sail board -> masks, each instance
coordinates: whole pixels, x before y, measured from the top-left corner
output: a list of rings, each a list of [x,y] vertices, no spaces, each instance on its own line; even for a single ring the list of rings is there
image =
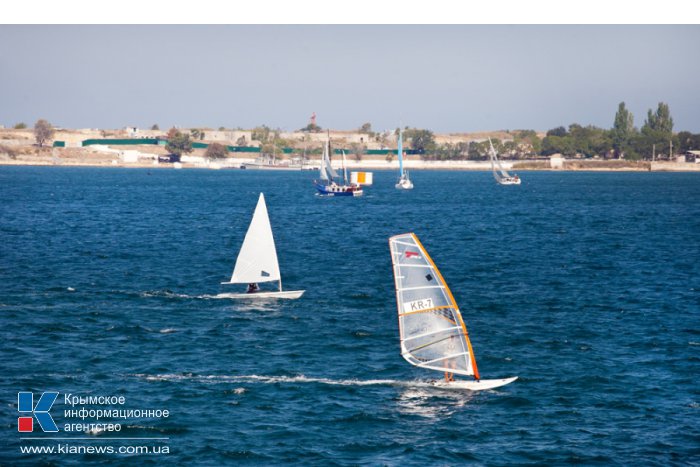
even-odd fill
[[[484,380],[481,386],[479,382],[480,375],[466,327],[457,304],[445,280],[414,232],[393,236],[389,240],[394,275],[400,336],[401,354],[412,365],[437,371],[444,372],[447,380],[449,375],[456,374],[475,377],[476,382],[461,382],[456,387],[475,390],[492,388],[513,382],[515,378],[500,380]]]
[[[218,294],[217,297],[222,298],[247,299],[254,298],[276,298],[295,299],[301,297],[305,290],[283,291],[281,277],[276,249],[271,226],[263,193],[261,193],[249,227],[238,255],[230,281],[221,284],[249,284],[249,292],[243,293],[226,293]],[[269,282],[278,281],[279,291],[262,291],[257,288],[257,283]],[[251,290],[250,285],[256,285]]]
[[[277,255],[271,226],[263,193],[261,193],[251,222],[235,264],[230,283],[254,283],[276,281],[280,281],[280,273]]]

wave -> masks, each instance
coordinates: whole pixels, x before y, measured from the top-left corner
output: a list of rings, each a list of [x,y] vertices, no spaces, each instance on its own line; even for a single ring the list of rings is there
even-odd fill
[[[359,379],[337,379],[310,377],[304,375],[286,376],[240,375],[233,376],[221,375],[168,374],[130,374],[129,376],[144,379],[148,381],[190,381],[220,383],[249,383],[272,384],[319,384],[335,386],[390,386],[406,388],[435,388],[435,380],[410,380],[376,379],[363,380]]]
[[[197,296],[191,296],[187,294],[182,294],[173,292],[169,290],[153,290],[149,291],[144,291],[139,293],[139,296],[146,298],[160,297],[161,298],[185,298],[183,299],[200,298]]]
[[[231,299],[231,293],[209,294],[199,294],[193,295],[174,292],[166,289],[167,290],[152,290],[139,292],[138,295],[142,298],[166,298],[173,299],[202,300],[208,300],[212,299],[216,300],[225,299]],[[257,298],[254,303],[276,303],[279,301],[274,298],[265,299]]]

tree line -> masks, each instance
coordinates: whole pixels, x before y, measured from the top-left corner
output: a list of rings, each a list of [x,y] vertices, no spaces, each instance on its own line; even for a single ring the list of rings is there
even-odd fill
[[[573,123],[567,127],[561,126],[548,130],[542,139],[535,130],[520,130],[508,131],[509,139],[491,139],[501,159],[525,159],[539,156],[544,157],[559,153],[566,157],[618,159],[637,160],[668,159],[674,154],[682,154],[689,150],[700,149],[700,135],[687,131],[673,132],[674,123],[668,104],[660,102],[655,111],[649,110],[641,128],[634,126],[634,116],[626,107],[625,102],[620,102],[611,129]],[[489,140],[437,144],[432,130],[405,127],[403,133],[407,146],[417,152],[423,160],[484,160],[489,158]],[[204,140],[205,132],[196,128],[188,134],[173,128],[168,132],[166,149],[179,161],[180,155],[192,152],[192,140]],[[293,145],[293,141],[286,140],[280,137],[281,131],[263,125],[253,129],[251,139],[261,142],[262,153],[273,154],[283,147]],[[34,126],[35,139],[40,147],[53,137],[54,128],[47,120],[39,119]],[[380,133],[372,131],[371,124],[367,121],[357,130],[387,146],[392,132]],[[214,142],[208,147],[206,157],[214,159],[228,156],[228,147]],[[366,149],[364,144],[352,143],[349,151],[357,160],[361,159]],[[243,136],[237,141],[237,145],[247,145]],[[25,123],[19,123],[14,127],[18,129],[26,128]],[[314,131],[318,128],[303,128],[302,131]],[[315,153],[313,149],[309,147],[309,153]],[[398,127],[393,135],[400,133]]]
[[[512,139],[507,140],[493,139],[493,144],[500,156],[505,159],[519,159],[550,155],[559,153],[567,157],[619,159],[636,160],[668,159],[674,154],[682,154],[689,150],[700,149],[700,135],[685,131],[673,133],[673,121],[668,104],[660,102],[655,111],[649,110],[641,129],[635,128],[633,115],[626,107],[625,102],[620,102],[611,129],[605,129],[591,125],[583,126],[574,122],[566,128],[562,126],[550,129],[542,139],[534,130],[518,130],[510,132]],[[489,141],[436,145],[433,133],[428,130],[406,129],[404,135],[411,138],[411,147],[419,151],[424,160],[457,160],[462,159],[483,160],[488,158]]]

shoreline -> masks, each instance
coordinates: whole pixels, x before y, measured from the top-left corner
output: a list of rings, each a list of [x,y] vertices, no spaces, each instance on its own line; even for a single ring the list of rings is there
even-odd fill
[[[700,164],[669,162],[647,162],[634,165],[630,163],[610,164],[616,161],[600,161],[603,164],[595,164],[599,161],[583,161],[574,160],[560,168],[547,167],[544,162],[538,161],[537,166],[529,166],[519,167],[519,162],[525,163],[534,161],[503,161],[506,169],[518,172],[532,172],[536,171],[557,172],[700,172]],[[239,163],[252,162],[252,159],[232,159],[233,164],[221,164],[217,163],[209,164],[198,162],[182,162],[180,167],[176,168],[172,163],[132,162],[73,160],[62,159],[58,161],[50,158],[30,160],[0,159],[0,166],[67,167],[92,167],[172,170],[183,169],[228,170],[240,170]],[[404,161],[404,167],[409,171],[431,171],[435,170],[456,171],[490,172],[490,163],[470,161]],[[398,164],[395,160],[390,163],[383,161],[368,160],[364,161],[347,161],[347,170],[359,170],[398,171]],[[267,168],[263,169],[248,169],[246,171],[297,172],[315,173],[315,170],[298,170]],[[336,170],[341,167],[333,163]]]

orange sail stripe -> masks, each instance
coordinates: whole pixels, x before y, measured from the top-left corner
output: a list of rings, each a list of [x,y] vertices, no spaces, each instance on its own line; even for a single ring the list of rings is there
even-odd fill
[[[446,306],[441,306],[429,308],[421,310],[400,313],[399,316],[403,316],[420,313],[424,313],[438,310],[443,309],[447,309],[454,308],[450,305],[444,305]]]

